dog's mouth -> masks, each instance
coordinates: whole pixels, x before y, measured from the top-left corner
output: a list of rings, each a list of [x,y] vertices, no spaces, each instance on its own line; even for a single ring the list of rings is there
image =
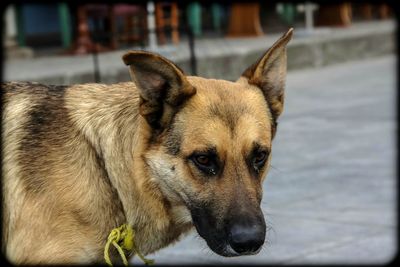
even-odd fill
[[[232,247],[228,242],[223,242],[215,245],[211,245],[206,239],[207,245],[208,243],[209,248],[217,254],[221,256],[228,257],[234,257],[248,255],[253,255],[257,254],[261,251],[262,247],[261,245],[258,249],[257,249],[253,251],[243,251],[239,253],[234,249]]]

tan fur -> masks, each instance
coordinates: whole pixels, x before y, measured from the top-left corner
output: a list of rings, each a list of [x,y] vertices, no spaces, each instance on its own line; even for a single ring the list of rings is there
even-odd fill
[[[244,159],[251,153],[255,140],[270,150],[274,131],[272,107],[279,106],[280,114],[282,104],[274,98],[269,99],[255,82],[259,71],[249,70],[236,82],[187,76],[168,60],[153,54],[130,52],[123,59],[131,66],[132,82],[109,85],[93,84],[74,85],[65,88],[51,87],[33,83],[6,83],[1,87],[5,92],[3,103],[2,133],[3,197],[3,251],[11,262],[16,264],[73,263],[102,262],[104,245],[111,229],[127,223],[135,229],[135,243],[143,254],[152,253],[176,241],[193,227],[189,204],[210,203],[215,206],[212,214],[219,218],[230,215],[235,208],[240,214],[259,205],[262,194],[262,182],[269,167],[269,160],[260,172],[259,179],[252,176]],[[225,168],[218,179],[205,178],[188,158],[194,152],[213,144]],[[154,96],[154,91],[147,90],[147,86],[163,90],[169,88],[163,99]],[[284,82],[284,71],[281,66],[278,75],[279,80]],[[274,55],[273,59],[287,56],[283,50]]]

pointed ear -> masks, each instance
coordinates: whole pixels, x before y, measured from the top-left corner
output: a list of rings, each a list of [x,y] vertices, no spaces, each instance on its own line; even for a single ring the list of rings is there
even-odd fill
[[[139,90],[141,98],[140,103],[139,112],[147,121],[152,127],[157,129],[164,128],[170,123],[172,118],[177,111],[180,105],[191,96],[196,93],[196,89],[189,83],[181,70],[173,63],[162,56],[152,53],[141,51],[130,51],[123,56],[124,63],[130,67],[130,73],[132,78]]]
[[[242,77],[247,78],[249,84],[255,85],[261,89],[269,105],[275,124],[277,119],[283,110],[284,98],[284,89],[285,85],[287,60],[286,59],[286,45],[291,39],[294,30],[291,28],[254,64],[244,71]]]

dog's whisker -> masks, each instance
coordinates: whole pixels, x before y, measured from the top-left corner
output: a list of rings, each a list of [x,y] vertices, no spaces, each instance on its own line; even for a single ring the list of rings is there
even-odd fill
[[[285,171],[279,168],[272,165],[272,164],[270,165],[271,169],[271,170],[276,171],[280,173],[284,173]]]

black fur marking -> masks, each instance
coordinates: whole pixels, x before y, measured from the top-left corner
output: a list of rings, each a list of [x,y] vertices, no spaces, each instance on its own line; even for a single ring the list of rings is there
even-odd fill
[[[43,180],[45,176],[40,174],[49,172],[48,166],[51,166],[54,160],[51,156],[51,151],[63,151],[63,146],[67,137],[71,132],[72,125],[68,122],[67,115],[67,111],[64,105],[64,96],[67,86],[48,86],[37,84],[26,84],[25,92],[32,92],[35,104],[28,114],[29,118],[25,125],[26,136],[22,138],[19,149],[19,155],[22,166],[26,166],[24,170],[26,172],[24,181],[27,190],[36,192],[40,192],[45,189],[47,182]]]
[[[52,134],[55,132],[59,131],[58,127],[64,124],[62,123],[57,123],[58,120],[63,121],[65,120],[67,115],[64,106],[64,100],[63,100],[66,87],[64,86],[42,86],[33,88],[33,93],[42,96],[36,105],[30,110],[29,114],[30,120],[26,123],[27,134],[24,139],[25,143],[28,147],[26,148],[31,148],[35,149],[35,147],[29,147],[31,145],[38,145],[41,141],[49,138],[48,134]]]
[[[182,136],[176,132],[175,133],[172,129],[168,129],[166,134],[167,136],[164,145],[166,147],[168,155],[169,154],[175,156],[179,154],[181,146],[182,140]]]
[[[275,136],[277,128],[278,123],[277,120],[277,116],[275,116],[272,110],[268,104],[267,106],[268,110],[269,110],[272,117],[271,118],[271,138],[272,140]]]

